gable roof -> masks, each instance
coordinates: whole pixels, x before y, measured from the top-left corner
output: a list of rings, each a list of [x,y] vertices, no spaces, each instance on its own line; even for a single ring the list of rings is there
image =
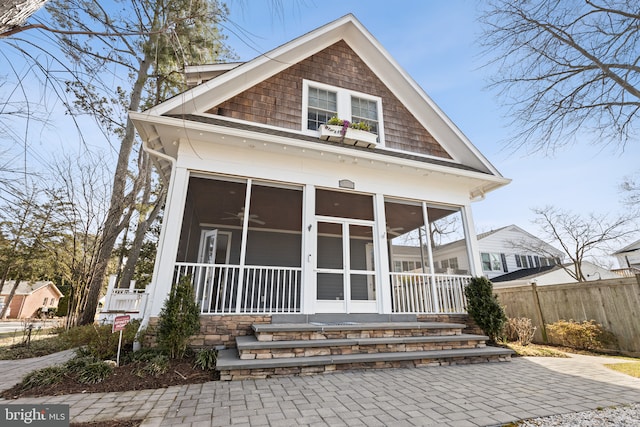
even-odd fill
[[[514,224],[509,225],[501,227],[497,229],[482,233],[478,234],[477,237],[478,243],[482,240],[501,233],[507,231],[516,231],[530,238],[540,242],[550,249],[558,253],[558,254],[562,254],[562,252],[551,245],[547,243],[518,226]],[[438,247],[438,251],[442,251],[460,246],[462,247],[466,245],[465,240],[461,239],[439,246]]]
[[[539,276],[553,270],[561,269],[562,267],[558,265],[553,265],[551,266],[543,266],[531,268],[522,269],[511,272],[495,277],[490,280],[493,282],[502,282],[532,278]]]
[[[622,254],[633,252],[640,251],[640,240],[638,240],[619,250],[613,253],[613,255]]]
[[[49,281],[39,281],[33,282],[21,281],[16,290],[15,295],[28,295],[32,294],[37,291],[48,286],[51,286],[53,291],[57,294],[59,298],[63,296],[62,292],[57,288],[53,282]],[[6,296],[9,295],[16,281],[6,281],[0,292],[0,295]]]
[[[473,196],[480,196],[509,182],[497,170],[464,135],[417,84],[353,15],[349,14],[310,32],[248,62],[226,68],[213,78],[142,113],[129,113],[144,140],[150,140],[156,132],[152,129],[145,129],[145,124],[153,116],[157,122],[162,115],[168,121],[170,116],[188,118],[202,113],[314,54],[340,41],[344,41],[389,89],[453,159],[450,165],[461,164],[494,178],[475,190]],[[183,126],[196,126],[194,122],[182,120]],[[167,125],[176,126],[170,120]]]

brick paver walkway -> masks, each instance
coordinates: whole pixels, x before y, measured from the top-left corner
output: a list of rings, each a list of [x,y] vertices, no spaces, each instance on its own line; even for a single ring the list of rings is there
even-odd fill
[[[577,356],[569,359],[551,358],[515,358],[511,362],[440,367],[342,372],[327,375],[209,383],[163,389],[115,393],[80,394],[65,396],[18,399],[10,403],[69,403],[73,422],[114,419],[144,419],[143,426],[385,426],[491,426],[522,419],[640,402],[640,380],[606,369],[599,358]]]

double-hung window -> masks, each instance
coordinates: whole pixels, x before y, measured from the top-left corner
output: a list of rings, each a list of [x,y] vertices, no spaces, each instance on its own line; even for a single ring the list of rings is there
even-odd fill
[[[370,132],[378,134],[378,107],[377,102],[373,100],[360,98],[351,95],[351,122],[363,122],[369,125],[370,129]]]
[[[338,115],[337,104],[337,93],[333,91],[322,89],[315,87],[309,87],[308,92],[307,130],[317,130],[321,124],[325,123],[332,117]]]
[[[304,80],[303,91],[303,131],[308,132],[316,131],[333,116],[343,120],[347,120],[352,123],[364,122],[371,127],[369,131],[378,135],[379,139],[378,143],[382,143],[382,109],[381,98],[367,94],[312,81]]]
[[[481,253],[481,257],[484,271],[503,271],[503,264],[501,258],[501,254],[495,253]]]

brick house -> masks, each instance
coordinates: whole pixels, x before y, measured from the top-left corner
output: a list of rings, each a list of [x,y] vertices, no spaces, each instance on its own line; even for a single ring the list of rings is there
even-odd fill
[[[64,295],[53,282],[49,281],[25,282],[20,282],[14,295],[9,304],[9,309],[5,316],[7,318],[21,319],[34,317],[39,309],[56,312],[60,298]],[[0,292],[0,309],[4,306],[15,283],[14,281],[6,281]]]
[[[192,88],[144,112],[130,112],[131,119],[169,188],[145,323],[157,317],[173,283],[185,275],[192,281],[206,326],[207,344],[233,345],[234,336],[246,334],[252,323],[269,323],[275,317],[323,315],[335,318],[352,315],[437,314],[465,313],[463,288],[471,276],[482,273],[470,205],[509,182],[474,146],[353,15],[347,15],[248,62],[187,67],[186,78]],[[433,267],[434,231],[442,220],[456,227],[449,240],[464,239],[469,274],[436,274]],[[409,242],[424,248],[418,265],[411,271],[394,268],[394,249]],[[366,131],[325,124],[331,117],[368,125]]]

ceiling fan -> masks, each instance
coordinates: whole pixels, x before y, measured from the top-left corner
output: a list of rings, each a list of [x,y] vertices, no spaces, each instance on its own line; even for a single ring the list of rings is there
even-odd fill
[[[389,234],[397,237],[398,236],[399,236],[404,233],[399,232],[405,229],[403,228],[405,227],[396,227],[392,228],[387,226],[386,229],[387,234]]]
[[[239,212],[235,213],[229,212],[225,212],[226,214],[231,215],[230,217],[222,218],[222,220],[230,220],[237,219],[243,222],[245,217],[244,208],[241,208]],[[258,215],[256,214],[250,214],[248,218],[249,222],[253,222],[262,225],[266,224],[265,223],[264,221],[258,219]]]
[[[387,235],[391,235],[395,237],[399,236],[403,234],[401,231],[404,230],[404,227],[396,227],[392,228],[387,226],[386,229],[386,231]],[[371,233],[372,232],[368,233],[371,234]]]

